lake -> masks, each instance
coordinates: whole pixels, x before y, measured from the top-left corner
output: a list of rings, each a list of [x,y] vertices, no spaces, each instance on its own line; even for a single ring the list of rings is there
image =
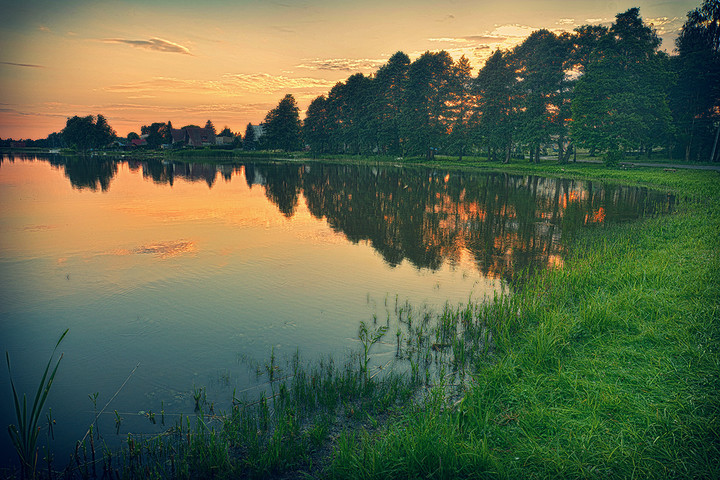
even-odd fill
[[[65,329],[70,331],[58,351],[65,352],[48,401],[56,421],[53,447],[59,469],[65,465],[76,440],[82,438],[95,416],[90,395],[98,391],[98,411],[117,393],[99,422],[107,442],[118,444],[128,432],[159,432],[141,412],[193,413],[193,389],[203,387],[219,409],[229,404],[233,391],[248,391],[258,384],[256,368],[271,355],[286,359],[297,352],[306,360],[343,355],[358,348],[358,323],[382,316],[398,302],[436,309],[493,295],[505,288],[519,271],[562,267],[568,241],[579,232],[594,228],[599,234],[606,225],[671,212],[677,202],[673,196],[638,188],[572,180],[423,168],[302,162],[252,162],[222,165],[53,157],[4,157],[0,164],[0,346],[9,353],[17,390],[33,394],[54,344]],[[0,424],[15,423],[7,368],[0,369]],[[1,466],[10,462],[13,454],[7,433],[0,435]],[[377,359],[392,358],[393,345],[377,345]],[[118,436],[114,427],[115,409],[125,418]]]

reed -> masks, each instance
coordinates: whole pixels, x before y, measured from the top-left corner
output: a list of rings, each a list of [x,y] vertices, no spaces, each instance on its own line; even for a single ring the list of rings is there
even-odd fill
[[[34,478],[36,474],[38,455],[37,442],[40,429],[38,423],[61,360],[63,355],[61,354],[51,371],[54,357],[58,347],[68,332],[67,328],[61,335],[55,346],[49,359],[39,384],[31,407],[28,412],[28,402],[24,392],[20,403],[12,376],[9,354],[6,350],[6,361],[9,373],[17,424],[7,426],[14,447],[20,461],[23,477]]]

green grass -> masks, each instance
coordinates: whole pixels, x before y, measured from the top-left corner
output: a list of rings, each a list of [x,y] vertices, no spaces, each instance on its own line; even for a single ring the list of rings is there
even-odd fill
[[[674,215],[611,228],[603,237],[587,235],[574,245],[573,254],[562,269],[536,275],[508,300],[504,323],[518,330],[508,335],[509,343],[492,363],[477,366],[471,388],[457,408],[451,406],[409,414],[372,435],[359,435],[333,459],[333,478],[475,478],[720,478],[720,356],[717,348],[720,338],[720,240],[720,217],[717,173],[697,175],[687,172],[676,177],[661,173],[651,176],[657,184],[699,194]],[[427,435],[439,432],[442,436],[431,441],[439,447],[429,448]],[[630,180],[639,180],[638,172],[622,172]],[[360,467],[368,457],[371,461],[364,469]]]

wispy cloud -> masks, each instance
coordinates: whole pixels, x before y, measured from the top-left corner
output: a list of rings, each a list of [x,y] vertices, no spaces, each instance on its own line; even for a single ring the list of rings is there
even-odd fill
[[[280,75],[278,76],[261,73],[262,74],[238,74],[226,75],[225,79],[229,80],[234,85],[245,90],[258,93],[267,92],[274,92],[283,90],[306,89],[329,88],[333,86],[336,82],[321,79],[305,77],[293,78]]]
[[[533,32],[540,28],[525,25],[515,24],[506,24],[504,25],[497,25],[491,30],[476,34],[448,37],[435,37],[426,39],[438,45],[436,49],[442,49],[449,53],[456,60],[463,56],[469,59],[473,68],[481,68],[494,50],[501,49],[511,49],[519,44]],[[574,25],[574,19],[565,18],[558,21],[559,27],[551,30],[557,34]],[[425,52],[413,52],[409,54],[411,58],[416,58]]]
[[[187,80],[168,77],[155,77],[150,79],[136,82],[132,82],[107,86],[103,90],[108,92],[119,93],[140,94],[148,92],[172,92],[191,91],[197,93],[211,93],[218,90],[214,82],[206,82],[198,80]]]
[[[494,29],[491,35],[503,36],[513,38],[524,38],[530,35],[534,31],[538,30],[538,28],[525,25],[513,24],[504,25],[498,26]]]
[[[387,60],[379,59],[355,59],[343,58],[321,59],[304,59],[302,64],[296,65],[296,68],[303,68],[311,70],[340,71],[371,71],[375,70],[384,64]]]
[[[216,80],[192,80],[167,77],[156,77],[142,81],[111,85],[102,89],[107,92],[128,94],[136,97],[142,95],[159,95],[163,93],[216,94],[226,97],[241,96],[248,93],[274,93],[279,91],[296,90],[314,90],[330,88],[335,82],[316,78],[302,77],[293,78],[281,75],[273,75],[262,73],[256,74],[226,74]]]
[[[467,35],[469,36],[455,37],[449,37],[429,38],[428,40],[432,42],[441,43],[461,44],[480,43],[503,43],[507,38],[503,36],[491,35]]]
[[[148,40],[136,40],[112,38],[110,39],[103,39],[103,42],[129,45],[138,48],[169,53],[177,53],[181,54],[192,55],[189,49],[179,44],[166,40],[158,38],[152,38]]]
[[[0,64],[5,65],[18,67],[31,68],[47,68],[41,65],[31,64],[18,63],[10,62],[0,61]]]

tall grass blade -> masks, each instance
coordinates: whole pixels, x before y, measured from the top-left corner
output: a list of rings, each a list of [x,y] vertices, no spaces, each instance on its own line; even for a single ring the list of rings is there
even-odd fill
[[[45,369],[34,399],[32,407],[28,416],[27,405],[27,397],[23,393],[22,410],[12,376],[9,354],[6,350],[6,361],[10,378],[16,416],[18,425],[9,425],[8,430],[13,444],[20,460],[24,477],[34,477],[37,459],[37,440],[39,433],[38,422],[42,412],[63,355],[61,354],[51,372],[52,363],[57,349],[68,332],[67,328],[61,335],[54,348]]]

